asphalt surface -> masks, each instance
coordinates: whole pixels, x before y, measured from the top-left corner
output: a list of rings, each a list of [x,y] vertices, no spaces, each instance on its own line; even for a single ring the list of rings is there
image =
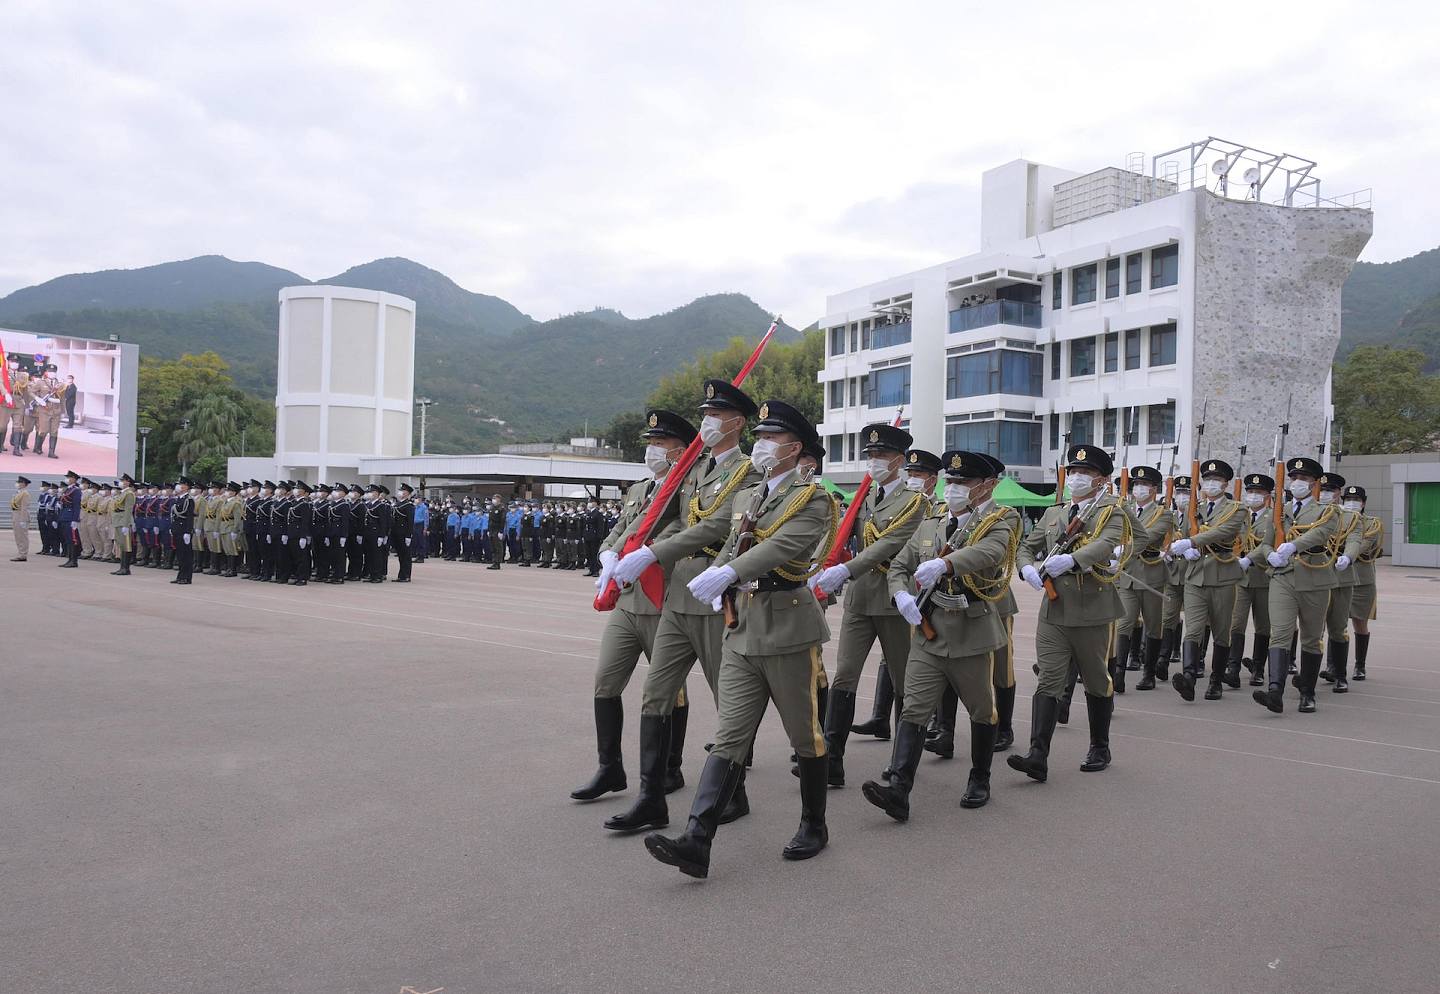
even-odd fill
[[[599,823],[634,798],[639,674],[626,694],[629,792],[586,805],[567,797],[594,770],[591,671],[604,618],[589,608],[590,581],[575,573],[426,562],[412,584],[287,587],[205,577],[180,588],[161,570],[115,578],[99,563],[61,571],[50,558],[0,566],[0,884],[0,990],[22,992],[553,992],[1004,991],[1085,992],[1300,991],[1435,992],[1440,970],[1440,612],[1440,575],[1384,567],[1368,680],[1341,697],[1322,686],[1319,714],[1270,716],[1241,691],[1187,705],[1169,688],[1119,697],[1108,772],[1080,773],[1087,740],[1083,706],[1056,736],[1049,784],[1032,784],[996,760],[993,802],[978,812],[958,808],[968,762],[924,759],[908,825],[895,824],[863,800],[857,784],[886,765],[889,744],[853,739],[846,759],[852,786],[830,793],[831,848],[809,863],[779,859],[799,814],[779,721],[765,720],[749,785],[754,815],[719,832],[709,881],[693,881],[651,859],[638,838],[613,837]],[[1020,586],[1018,735],[1027,738],[1035,598]],[[685,774],[696,779],[715,714],[697,670]],[[669,799],[676,831],[689,807],[690,788]]]

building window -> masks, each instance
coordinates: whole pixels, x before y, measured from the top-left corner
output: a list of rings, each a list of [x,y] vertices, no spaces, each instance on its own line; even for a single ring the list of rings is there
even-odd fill
[[[851,434],[847,436],[848,440],[847,444],[848,452],[847,461],[854,462],[857,457],[857,434]]]
[[[1094,444],[1094,411],[1087,412],[1075,412],[1071,414],[1069,425],[1070,429],[1070,444]]]
[[[1176,363],[1177,328],[1174,322],[1166,325],[1151,327],[1150,332],[1150,352],[1149,365],[1153,367],[1167,365],[1172,365]]]
[[[1163,405],[1152,405],[1148,406],[1147,445],[1174,444],[1176,433],[1176,406],[1173,401]]]
[[[982,352],[951,356],[947,361],[947,376],[946,393],[947,399],[1002,393],[1036,397],[1043,396],[1043,357],[1037,353],[1024,353],[1007,350],[991,350]]]
[[[835,463],[844,461],[844,435],[832,435],[828,437],[827,452],[827,457],[830,462]]]
[[[859,327],[858,323],[853,323],[848,327],[850,328],[849,337],[849,351],[853,352],[858,351],[859,346],[858,331]]]
[[[1141,329],[1130,329],[1125,332],[1125,370],[1137,369],[1141,368]]]
[[[1034,422],[1002,421],[991,420],[946,425],[945,448],[987,453],[995,456],[1008,466],[1039,466],[1041,461],[1041,424]]]
[[[875,370],[868,376],[868,388],[866,406],[873,408],[882,407],[894,407],[910,404],[910,365],[904,365]]]
[[[830,329],[830,354],[833,356],[843,355],[845,352],[845,328],[842,326]]]
[[[1177,285],[1178,279],[1178,246],[1173,244],[1152,250],[1151,255],[1151,280],[1150,285],[1152,289]]]
[[[1052,413],[1049,419],[1049,448],[1054,449],[1058,449],[1060,445],[1060,414]]]
[[[1057,271],[1051,276],[1052,290],[1052,309],[1059,310],[1063,304],[1063,272]]]
[[[1142,288],[1142,271],[1143,253],[1135,253],[1126,257],[1126,295],[1140,292]]]
[[[1074,377],[1094,375],[1096,371],[1095,342],[1094,338],[1087,337],[1073,340],[1070,344],[1070,376]]]
[[[910,320],[896,323],[885,325],[877,324],[870,339],[870,343],[866,348],[880,349],[911,342],[912,326]]]
[[[863,403],[868,393],[869,385],[869,375],[865,374],[858,378],[858,394],[853,403],[859,404]]]
[[[1106,266],[1105,295],[1106,299],[1113,299],[1118,297],[1120,293],[1120,258],[1107,259]]]
[[[1077,305],[1091,303],[1096,300],[1096,289],[1098,274],[1098,264],[1091,264],[1086,266],[1078,267],[1072,270],[1072,305]]]
[[[1061,343],[1057,342],[1050,345],[1051,365],[1051,380],[1059,380],[1061,376],[1062,361],[1061,358]]]
[[[1109,333],[1104,336],[1104,372],[1109,373],[1116,372],[1118,368],[1118,358],[1119,338],[1118,333]]]
[[[842,379],[829,382],[829,409],[838,409],[844,407],[845,383]]]
[[[1103,413],[1103,424],[1102,445],[1113,449],[1116,445],[1118,413],[1115,409],[1106,409]]]

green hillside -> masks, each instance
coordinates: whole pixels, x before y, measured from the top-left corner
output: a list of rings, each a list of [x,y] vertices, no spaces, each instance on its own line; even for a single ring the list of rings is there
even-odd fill
[[[1426,351],[1432,369],[1440,365],[1440,247],[1391,263],[1357,263],[1344,287],[1342,301],[1342,336],[1340,352],[1342,358],[1358,346],[1373,344],[1412,345]]]

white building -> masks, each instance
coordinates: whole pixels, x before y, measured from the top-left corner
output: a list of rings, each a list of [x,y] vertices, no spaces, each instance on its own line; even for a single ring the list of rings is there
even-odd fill
[[[825,391],[826,474],[842,482],[858,480],[864,468],[858,433],[866,423],[891,420],[903,404],[905,423],[922,449],[978,449],[998,456],[1021,482],[1051,481],[1066,436],[1122,453],[1127,422],[1135,425],[1127,460],[1167,468],[1178,433],[1182,463],[1188,463],[1200,406],[1209,400],[1204,453],[1235,463],[1248,430],[1250,469],[1269,461],[1274,434],[1293,395],[1291,455],[1321,443],[1330,413],[1329,373],[1340,334],[1340,288],[1372,231],[1368,192],[1337,201],[1321,198],[1311,162],[1211,139],[1154,158],[1150,175],[1134,155],[1129,169],[1108,168],[1085,174],[1016,159],[982,175],[979,253],[830,296],[820,326],[827,336],[826,362],[818,377]]]

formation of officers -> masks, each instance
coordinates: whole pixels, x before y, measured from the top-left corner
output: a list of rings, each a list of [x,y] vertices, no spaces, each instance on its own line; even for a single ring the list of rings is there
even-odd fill
[[[1040,592],[1029,748],[1008,758],[1009,767],[1037,782],[1049,779],[1051,739],[1078,681],[1083,687],[1090,742],[1080,770],[1099,772],[1111,765],[1110,721],[1129,668],[1143,671],[1136,692],[1167,683],[1186,701],[1220,700],[1248,668],[1256,702],[1279,714],[1292,676],[1301,713],[1315,712],[1317,680],[1328,677],[1336,693],[1348,690],[1350,626],[1355,632],[1354,679],[1364,679],[1381,531],[1379,520],[1364,513],[1365,492],[1303,457],[1288,461],[1285,494],[1268,475],[1249,474],[1237,488],[1230,465],[1205,460],[1196,491],[1184,475],[1167,482],[1153,466],[1128,467],[1117,480],[1112,457],[1100,448],[1076,444],[1065,452],[1065,489],[1032,527],[991,495],[1006,467],[985,452],[917,450],[907,430],[878,423],[863,430],[870,484],[846,549],[834,558],[841,507],[816,480],[825,453],[813,425],[780,399],[759,404],[724,380],[711,380],[699,402],[699,428],[677,413],[652,409],[644,436],[651,479],[632,485],[601,548],[598,591],[619,590],[605,627],[593,685],[598,768],[571,796],[589,802],[630,787],[623,759],[623,693],[643,654],[647,659],[638,725],[639,783],[634,802],[604,822],[612,832],[641,833],[651,855],[693,877],[706,877],[718,828],[751,812],[744,783],[757,727],[772,702],[791,744],[802,809],[798,828],[781,853],[788,860],[812,858],[827,846],[826,793],[847,784],[844,755],[851,732],[890,737],[890,709],[854,726],[857,687],[870,649],[879,641],[896,711],[891,762],[860,787],[864,798],[894,820],[907,821],[922,752],[954,755],[958,706],[969,719],[970,769],[959,806],[978,809],[990,799],[993,754],[1013,745],[1015,576]],[[717,706],[718,726],[681,832],[670,835],[667,796],[685,785],[682,759],[688,721],[686,679],[697,661]],[[704,448],[640,546],[621,556],[680,456],[698,433]],[[821,647],[833,635],[825,608],[841,605],[834,676],[822,665]],[[739,445],[747,425],[758,440],[748,458]],[[1256,639],[1248,657],[1242,650],[1252,620]]]
[[[451,561],[487,563],[495,570],[506,561],[522,567],[553,568],[563,570],[587,569],[590,576],[599,575],[598,556],[602,540],[619,518],[619,506],[613,502],[544,501],[520,500],[506,506],[497,494],[486,501],[452,500],[438,506],[438,526],[429,531],[429,554]]]
[[[183,476],[173,483],[138,482],[126,474],[120,481],[98,483],[70,472],[60,484],[43,483],[33,506],[43,555],[63,557],[62,568],[76,568],[82,559],[118,564],[112,575],[131,575],[132,567],[174,570],[173,584],[190,584],[194,574],[305,586],[312,580],[333,584],[347,581],[385,582],[392,550],[399,564],[396,582],[410,582],[416,533],[413,488],[403,483],[393,496],[383,484],[314,486],[302,481],[195,484]],[[21,476],[12,506],[18,547],[22,530],[27,533],[17,561],[27,558],[31,481]],[[419,543],[418,560],[423,561],[423,543]]]

